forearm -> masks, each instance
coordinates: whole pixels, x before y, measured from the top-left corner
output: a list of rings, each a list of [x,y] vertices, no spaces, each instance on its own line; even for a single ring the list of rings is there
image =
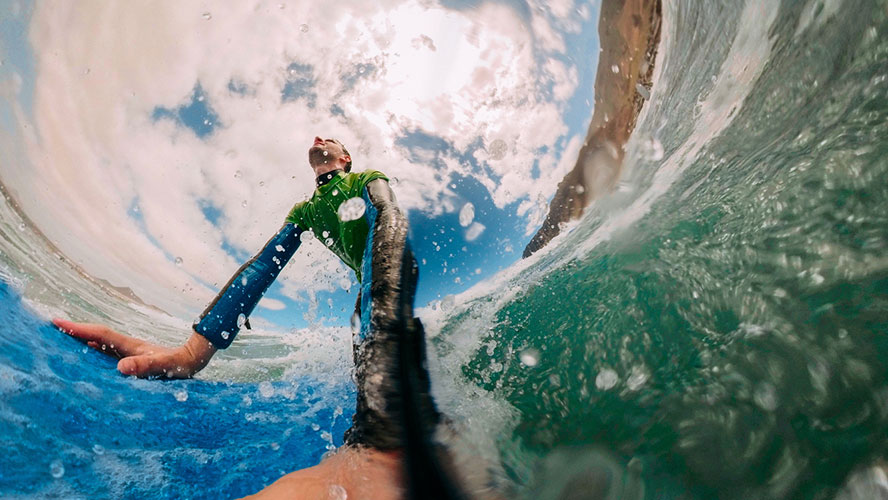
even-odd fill
[[[407,238],[408,224],[406,217],[398,206],[393,194],[387,183],[380,180],[371,182],[367,187],[371,224],[371,237],[366,252],[362,273],[364,277],[362,287],[362,310],[371,312],[370,323],[366,326],[390,328],[396,326],[403,327],[413,318],[413,302],[418,274],[418,268]],[[364,307],[369,305],[372,300],[373,307]]]
[[[299,246],[302,229],[292,224],[285,224],[266,244],[260,252],[240,268],[198,319],[193,326],[195,332],[201,335],[215,347],[221,350],[228,347],[266,291]]]

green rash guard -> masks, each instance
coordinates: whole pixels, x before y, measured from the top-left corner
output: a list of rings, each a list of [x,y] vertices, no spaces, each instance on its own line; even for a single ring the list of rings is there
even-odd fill
[[[367,221],[363,216],[351,221],[341,221],[338,215],[339,205],[352,198],[362,199],[366,184],[376,179],[389,180],[383,173],[375,170],[367,170],[359,173],[346,173],[339,171],[335,173],[335,178],[316,189],[310,199],[296,204],[292,209],[286,219],[286,223],[291,223],[305,230],[309,230],[355,272],[358,282],[362,282],[361,269],[369,227]]]

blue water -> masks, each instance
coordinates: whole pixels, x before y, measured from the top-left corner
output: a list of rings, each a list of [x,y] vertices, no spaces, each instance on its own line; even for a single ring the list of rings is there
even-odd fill
[[[0,461],[0,491],[3,497],[98,498],[230,498],[254,493],[288,472],[316,464],[330,445],[339,446],[354,409],[354,393],[350,385],[331,386],[306,378],[258,384],[189,380],[177,381],[143,380],[121,376],[116,370],[116,361],[66,336],[30,312],[9,286],[0,281],[0,316],[5,320],[0,329],[0,445],[5,451]]]

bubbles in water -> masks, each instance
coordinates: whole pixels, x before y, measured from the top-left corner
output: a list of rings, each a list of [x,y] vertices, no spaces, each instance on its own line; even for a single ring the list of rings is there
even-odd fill
[[[105,451],[104,447],[98,444],[94,444],[92,448],[92,451],[97,455],[103,455]]]
[[[459,213],[459,222],[462,227],[468,227],[474,219],[475,212],[473,204],[471,202],[467,202],[462,208]]]
[[[328,238],[330,234],[329,232],[325,230],[326,231],[322,231],[322,237],[327,238]]]
[[[759,384],[754,393],[753,397],[756,404],[757,405],[764,410],[769,411],[775,410],[778,404],[778,399],[776,390],[774,386],[768,382],[764,382]]]
[[[302,33],[307,33],[309,30],[309,26],[306,24],[301,24],[299,28]]]
[[[286,4],[282,3],[281,2],[278,6],[278,7],[280,10],[284,10],[286,8]]]
[[[320,430],[320,426],[316,423],[312,423],[311,425],[311,429],[316,432]]]
[[[226,340],[230,337],[230,333],[227,331],[222,331],[220,335],[221,335],[222,338]]]
[[[327,238],[324,242],[327,247],[332,246],[334,242],[332,238]]]
[[[243,200],[241,204],[242,207],[245,208],[246,208],[248,204],[247,200]]]
[[[604,368],[597,376],[595,382],[596,387],[600,390],[608,390],[614,387],[618,383],[619,379],[618,374],[613,370],[608,368]]]
[[[390,186],[394,187],[398,185],[400,181],[399,178],[395,177],[391,177],[389,180],[389,182]]]
[[[506,154],[508,149],[508,145],[504,140],[500,139],[494,139],[490,144],[488,148],[488,152],[492,160],[500,160],[504,158]]]
[[[237,324],[238,328],[242,328],[246,322],[247,318],[244,314],[239,314],[237,320]]]
[[[640,94],[643,99],[648,100],[650,99],[650,91],[644,86],[640,83],[637,83],[635,89],[636,87],[636,91]]]
[[[275,246],[275,250],[278,252],[284,252],[285,250],[285,248],[281,245],[279,244]]]
[[[644,158],[650,161],[658,161],[662,159],[664,155],[664,149],[659,140],[655,137],[651,137],[641,143],[641,153]]]
[[[540,355],[539,351],[533,348],[529,348],[520,353],[519,358],[522,364],[528,367],[533,367],[537,365],[539,361]]]
[[[329,491],[329,498],[332,500],[347,500],[347,492],[342,486],[334,484],[330,486]]]
[[[485,226],[475,221],[469,228],[466,233],[465,238],[469,242],[473,241],[479,237],[485,230]]]
[[[303,231],[300,235],[300,241],[303,242],[307,242],[313,239],[314,239],[315,236],[313,232],[309,230],[305,231]]]
[[[243,173],[239,170],[237,170],[234,175],[234,177],[238,179],[242,178]]]
[[[274,394],[274,388],[271,383],[267,381],[262,381],[258,387],[260,395],[265,398],[271,398]]]
[[[611,66],[611,70],[614,74],[618,74],[620,71],[619,65],[615,64]]]
[[[20,231],[24,231],[26,228],[26,224],[23,222],[18,225]]]
[[[187,391],[183,389],[181,390],[175,391],[174,396],[176,400],[180,402],[186,402],[189,396]]]
[[[338,195],[339,192],[338,189],[334,189],[333,191],[332,189],[331,195],[335,196]]]
[[[184,260],[180,257],[176,257],[174,263],[175,261],[175,265],[180,266],[182,265],[183,261]]]
[[[52,477],[58,479],[64,476],[65,470],[63,463],[59,460],[53,460],[50,465],[50,473]]]
[[[204,20],[208,20],[207,21],[212,19],[212,14],[209,12],[204,12],[202,16]]]
[[[243,276],[241,279],[241,285],[243,286],[247,286],[248,282],[248,280],[246,276]]]
[[[356,220],[363,216],[366,209],[366,205],[363,199],[359,197],[354,197],[342,203],[338,209],[338,215],[341,221],[349,221]]]

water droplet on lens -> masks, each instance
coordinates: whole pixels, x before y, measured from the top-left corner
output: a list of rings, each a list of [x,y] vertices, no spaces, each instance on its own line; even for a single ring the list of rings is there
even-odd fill
[[[176,257],[175,259],[175,263],[177,266],[181,266],[183,262],[183,259],[180,257]]]
[[[183,390],[179,390],[174,393],[174,395],[175,399],[180,402],[184,402],[187,401],[188,397],[189,396],[187,391]]]
[[[485,226],[477,222],[473,222],[467,231],[465,235],[465,240],[471,242],[478,238],[485,230]]]
[[[265,398],[271,398],[274,394],[275,390],[271,383],[267,381],[264,381],[259,384],[258,388],[261,396]]]
[[[642,367],[636,366],[632,370],[627,380],[626,384],[629,389],[634,391],[639,389],[648,380],[649,376],[646,370]]]
[[[463,227],[469,226],[472,222],[474,218],[475,213],[473,204],[471,202],[467,202],[462,208],[459,213],[459,224]]]
[[[494,139],[490,144],[488,148],[488,152],[492,160],[500,160],[504,158],[508,150],[508,146],[506,142],[502,139]]]
[[[309,30],[309,26],[306,24],[301,24],[299,28],[302,33],[307,33]]]
[[[347,500],[347,492],[342,486],[334,484],[329,487],[329,493],[328,497],[332,500]]]
[[[315,236],[313,232],[309,230],[305,231],[303,231],[300,235],[300,241],[302,242],[306,242],[312,240]]]
[[[354,197],[342,203],[339,207],[337,212],[341,221],[351,221],[356,220],[363,216],[366,210],[366,205],[363,199],[359,197]]]
[[[778,399],[775,387],[771,384],[767,382],[762,382],[756,389],[754,393],[754,400],[757,405],[764,410],[769,411],[775,410],[778,404]]]
[[[519,358],[522,364],[528,367],[533,367],[538,364],[540,355],[539,351],[533,348],[529,348],[520,353]]]
[[[50,472],[53,478],[59,479],[59,478],[63,477],[65,473],[65,469],[63,463],[59,460],[54,460],[50,465]]]
[[[608,390],[614,387],[618,383],[619,379],[618,374],[613,370],[608,368],[604,368],[597,376],[595,382],[596,387],[601,390]]]
[[[644,158],[651,161],[658,161],[662,159],[664,155],[664,149],[659,140],[655,137],[651,137],[644,141],[641,146],[641,153]]]

